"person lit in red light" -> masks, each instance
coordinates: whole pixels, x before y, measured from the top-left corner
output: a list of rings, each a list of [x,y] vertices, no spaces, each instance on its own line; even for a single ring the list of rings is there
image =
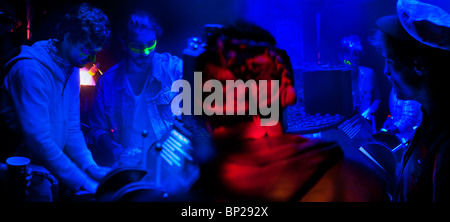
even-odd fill
[[[262,113],[250,114],[247,109],[245,115],[203,115],[206,121],[216,147],[214,158],[202,165],[201,176],[193,191],[201,190],[207,199],[218,201],[233,201],[250,200],[283,202],[292,201],[318,202],[337,201],[387,201],[387,196],[373,172],[364,167],[343,158],[343,152],[337,143],[309,139],[299,135],[284,134],[280,120],[276,124],[262,125],[260,120],[266,116]],[[245,22],[239,22],[224,28],[217,34],[211,37],[205,53],[200,55],[197,69],[203,72],[203,81],[214,80],[224,81],[231,80],[256,80],[259,88],[259,80],[279,80],[279,96],[269,96],[266,101],[256,101],[270,104],[278,104],[280,110],[296,102],[296,96],[292,80],[292,70],[289,64],[289,57],[275,47],[275,39],[269,32],[253,24]],[[223,106],[216,108],[227,110],[227,100]],[[227,97],[227,90],[223,90],[223,98]]]

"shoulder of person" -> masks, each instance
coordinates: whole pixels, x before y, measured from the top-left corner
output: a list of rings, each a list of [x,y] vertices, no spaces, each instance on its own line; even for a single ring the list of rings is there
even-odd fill
[[[178,56],[172,55],[172,54],[168,52],[164,52],[160,53],[155,52],[154,57],[157,59],[164,61],[176,62],[180,62],[182,61]]]
[[[155,68],[161,70],[160,74],[163,75],[159,78],[163,79],[170,80],[170,82],[181,78],[182,77],[183,65],[182,61],[179,57],[172,55],[167,52],[163,52],[165,53],[155,53],[153,61],[153,65],[155,65],[155,63],[159,63],[159,67]]]
[[[163,69],[167,69],[171,70],[176,69],[182,69],[182,59],[181,59],[178,57],[167,52],[163,52],[165,53],[155,53],[154,58],[154,65],[156,61],[157,62],[161,65]]]
[[[25,79],[29,79],[31,78],[35,80],[40,79],[47,79],[46,76],[51,76],[51,72],[47,71],[45,66],[44,66],[38,61],[34,59],[22,59],[18,60],[13,64],[9,70],[9,75],[14,78]]]

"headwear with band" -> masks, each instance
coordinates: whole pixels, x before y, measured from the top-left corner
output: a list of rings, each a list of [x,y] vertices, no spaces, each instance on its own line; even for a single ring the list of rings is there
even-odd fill
[[[398,0],[396,5],[397,11],[397,15],[382,17],[377,22],[377,26],[384,32],[396,38],[406,41],[411,41],[411,38],[421,43],[431,47],[450,51],[450,1],[416,0]]]

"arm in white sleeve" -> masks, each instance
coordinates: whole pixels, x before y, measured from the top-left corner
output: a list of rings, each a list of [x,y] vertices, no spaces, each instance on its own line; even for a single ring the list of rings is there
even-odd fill
[[[49,107],[52,87],[49,75],[43,75],[41,70],[34,68],[39,66],[38,62],[31,60],[18,61],[11,71],[8,76],[9,80],[9,93],[20,125],[23,131],[25,142],[33,158],[35,158],[59,179],[63,183],[74,190],[78,190],[86,181],[87,177],[84,173],[68,156],[64,154],[62,148],[58,146],[52,138],[52,126],[50,122],[50,109],[53,107]]]

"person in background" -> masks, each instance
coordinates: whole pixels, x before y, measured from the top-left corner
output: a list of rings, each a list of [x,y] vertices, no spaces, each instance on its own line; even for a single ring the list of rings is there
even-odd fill
[[[240,79],[244,81],[255,80],[260,93],[266,93],[259,84],[259,80],[279,80],[279,96],[269,96],[266,101],[259,100],[250,94],[246,104],[245,115],[208,115],[204,116],[216,147],[216,152],[210,161],[201,165],[201,177],[192,190],[207,200],[218,201],[241,201],[250,200],[283,202],[292,201],[319,202],[354,201],[387,201],[387,195],[375,175],[368,168],[343,158],[343,152],[337,143],[309,139],[299,135],[284,134],[280,120],[269,126],[261,126],[262,114],[250,115],[248,110],[249,100],[264,102],[269,106],[279,104],[280,110],[296,102],[296,95],[293,86],[291,69],[286,64],[275,47],[276,41],[269,32],[253,24],[242,21],[224,28],[208,40],[206,52],[199,56],[197,70],[202,70],[203,83],[210,80],[217,80],[223,84],[227,81]],[[221,107],[217,103],[214,109],[226,112],[228,100]],[[223,88],[223,98],[226,98],[227,89]]]
[[[89,62],[95,61],[95,56],[110,39],[109,20],[101,10],[84,3],[65,14],[58,24],[56,38],[37,42],[30,46],[22,46],[20,54],[12,59],[6,66],[9,71],[4,80],[0,110],[1,116],[8,125],[8,130],[23,136],[23,140],[20,146],[16,147],[14,154],[30,158],[35,170],[39,170],[46,174],[54,175],[58,181],[73,192],[84,190],[94,194],[99,181],[110,169],[99,167],[92,157],[91,153],[87,147],[83,134],[80,128],[79,69]],[[28,193],[28,201],[52,201],[51,182],[44,178],[33,177]]]
[[[131,13],[124,27],[121,43],[125,51],[125,58],[101,76],[96,85],[96,91],[90,118],[91,134],[96,145],[98,155],[106,165],[110,166],[118,164],[125,165],[136,165],[140,163],[142,150],[150,146],[155,142],[163,137],[166,132],[170,129],[175,119],[170,107],[171,101],[175,95],[171,90],[172,83],[182,77],[182,59],[167,53],[159,53],[155,52],[162,31],[155,18],[148,12],[140,10]]]
[[[403,157],[398,175],[398,185],[396,195],[396,201],[419,202],[443,202],[450,199],[450,151],[450,134],[449,130],[450,120],[447,101],[450,94],[448,85],[450,78],[448,74],[450,57],[450,14],[450,10],[443,2],[435,1],[398,0],[397,5],[397,14],[380,18],[377,22],[379,30],[374,37],[374,43],[381,51],[386,60],[385,73],[389,78],[400,100],[414,100],[422,104],[422,121]]]
[[[363,117],[370,121],[374,118],[374,115],[378,108],[380,101],[379,90],[376,75],[373,69],[360,65],[360,61],[363,51],[361,40],[358,36],[352,35],[341,39],[341,51],[339,55],[341,61],[345,65],[352,67],[352,81],[354,106],[360,113]]]

